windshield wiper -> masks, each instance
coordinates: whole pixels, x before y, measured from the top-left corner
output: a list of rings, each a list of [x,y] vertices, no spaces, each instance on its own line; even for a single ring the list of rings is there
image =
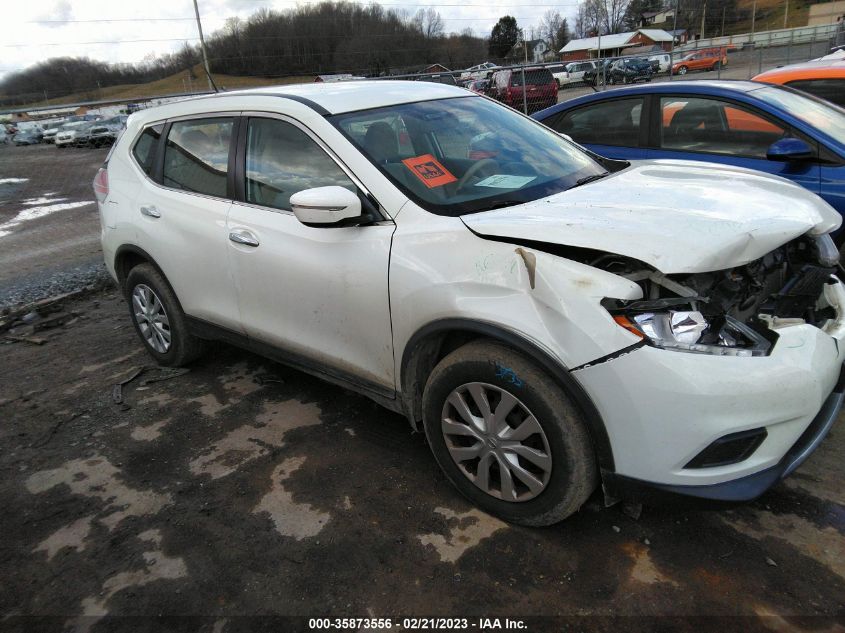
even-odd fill
[[[586,184],[598,180],[607,176],[611,172],[605,172],[588,176],[578,179],[572,188]]]

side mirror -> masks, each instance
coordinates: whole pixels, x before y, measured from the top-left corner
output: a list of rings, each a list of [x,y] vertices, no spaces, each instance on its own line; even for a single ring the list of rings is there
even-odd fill
[[[298,220],[305,225],[326,226],[335,225],[345,220],[360,217],[362,208],[360,199],[356,194],[341,186],[326,186],[302,190],[290,196],[290,204],[293,212]]]
[[[803,140],[796,138],[783,138],[772,144],[767,151],[767,159],[774,161],[798,161],[813,158],[814,153],[811,147]]]

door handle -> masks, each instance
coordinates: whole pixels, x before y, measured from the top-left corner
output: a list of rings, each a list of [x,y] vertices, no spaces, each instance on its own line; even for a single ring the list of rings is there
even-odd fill
[[[145,216],[152,218],[160,218],[161,214],[154,205],[150,205],[146,206],[140,206],[140,213]]]
[[[249,231],[244,229],[237,229],[229,232],[229,237],[230,241],[247,246],[254,247],[258,247],[260,242],[257,237]]]

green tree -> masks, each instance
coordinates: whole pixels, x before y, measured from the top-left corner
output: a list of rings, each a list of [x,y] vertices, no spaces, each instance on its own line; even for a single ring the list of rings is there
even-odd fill
[[[491,34],[488,47],[489,53],[492,57],[501,59],[505,57],[510,50],[514,47],[519,38],[519,30],[516,19],[512,16],[506,15],[501,18],[493,28]]]

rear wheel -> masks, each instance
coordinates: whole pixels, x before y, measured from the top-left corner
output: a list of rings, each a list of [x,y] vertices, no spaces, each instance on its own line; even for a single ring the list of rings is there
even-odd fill
[[[490,341],[474,341],[449,354],[432,371],[422,396],[425,432],[435,458],[448,478],[464,496],[484,510],[518,524],[537,526],[555,523],[577,511],[596,486],[597,478],[595,459],[586,428],[579,411],[555,381],[525,356],[502,344]]]
[[[187,327],[184,313],[170,286],[151,264],[145,263],[131,269],[125,285],[130,314],[136,330],[148,352],[160,365],[172,367],[185,365],[200,356],[204,349],[204,341],[190,334]]]

